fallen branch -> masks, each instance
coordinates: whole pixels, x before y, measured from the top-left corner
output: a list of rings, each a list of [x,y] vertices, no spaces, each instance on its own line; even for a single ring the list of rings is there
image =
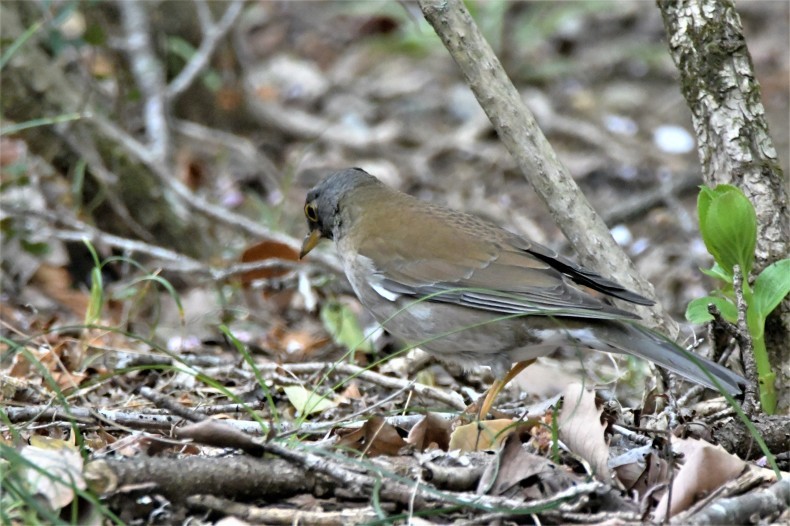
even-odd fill
[[[238,499],[269,499],[282,498],[307,492],[316,493],[326,492],[317,488],[326,481],[286,460],[278,458],[256,458],[248,456],[235,456],[218,458],[202,457],[165,458],[140,456],[135,458],[114,459],[108,458],[90,462],[85,469],[85,477],[93,490],[101,494],[108,494],[144,485],[146,494],[161,493],[174,501],[182,501],[191,495],[204,494],[232,497]]]
[[[790,507],[790,478],[785,478],[763,491],[755,491],[736,497],[718,500],[699,513],[689,518],[687,524],[738,524],[769,523],[774,521],[779,515]]]
[[[362,524],[371,523],[380,517],[371,506],[351,508],[344,504],[343,510],[335,511],[314,511],[297,509],[292,507],[283,507],[269,506],[263,507],[253,506],[224,499],[211,495],[195,495],[187,498],[187,505],[192,508],[203,511],[215,511],[227,516],[233,516],[251,523],[256,523],[289,526],[296,524],[307,526],[341,526],[351,524]]]

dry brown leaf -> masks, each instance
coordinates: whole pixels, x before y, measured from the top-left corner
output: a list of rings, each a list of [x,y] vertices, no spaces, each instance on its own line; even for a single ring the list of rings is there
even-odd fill
[[[264,339],[265,347],[272,351],[277,359],[284,363],[295,363],[312,360],[316,358],[315,354],[332,340],[310,328],[287,328],[282,325],[275,325],[266,335]]]
[[[531,422],[532,426],[529,430],[531,436],[530,443],[538,452],[547,452],[551,450],[554,442],[554,438],[552,428],[552,422],[554,415],[552,410],[549,410],[538,418],[529,419],[527,422]],[[557,402],[561,399],[558,394]]]
[[[578,482],[571,474],[542,456],[536,455],[525,450],[517,432],[513,432],[507,435],[495,461],[489,464],[482,476],[477,490],[479,494],[501,495],[509,497],[521,497],[527,500],[534,500],[548,497],[557,492],[565,489]]]
[[[507,430],[514,427],[515,423],[510,419],[494,420],[475,422],[457,427],[451,434],[449,445],[449,450],[454,450],[458,449],[464,452],[482,451],[498,448],[507,436]]]
[[[90,301],[90,295],[80,290],[75,290],[72,286],[72,278],[65,268],[44,263],[37,269],[30,283],[36,286],[47,296],[67,308],[78,317],[83,317],[87,311]]]
[[[6,167],[23,161],[27,153],[27,147],[24,141],[4,136],[0,138],[0,167]]]
[[[236,110],[244,103],[244,95],[242,91],[233,86],[224,86],[215,92],[215,100],[218,107],[227,112]]]
[[[92,75],[101,78],[115,77],[117,74],[114,60],[112,58],[116,55],[112,55],[105,50],[93,46],[90,53],[82,57],[84,62]]]
[[[651,452],[645,460],[645,468],[642,474],[635,483],[632,488],[640,497],[651,495],[653,500],[657,500],[661,493],[650,491],[657,486],[666,484],[671,480],[672,472],[671,467],[669,462],[659,456],[657,452]]]
[[[359,389],[358,381],[354,380],[349,383],[339,397],[345,400],[358,400],[362,398],[362,395]]]
[[[297,251],[288,245],[275,241],[267,240],[251,246],[244,251],[241,257],[243,263],[263,261],[270,259],[279,259],[293,261],[299,261],[299,255]],[[269,279],[281,276],[287,273],[289,270],[278,268],[265,268],[246,272],[240,275],[242,283],[246,285],[257,279]]]
[[[407,443],[400,435],[395,427],[389,424],[380,416],[373,416],[360,428],[342,436],[336,446],[357,450],[367,456],[372,457],[383,455],[396,456]],[[338,434],[343,433],[339,429]]]
[[[200,189],[208,178],[207,170],[205,164],[188,148],[180,148],[176,154],[176,171],[178,179],[180,180],[193,191]]]
[[[602,409],[596,408],[594,392],[586,389],[579,383],[573,383],[566,388],[563,395],[563,406],[558,417],[559,437],[567,446],[570,450],[588,462],[597,478],[606,481],[610,480],[611,472],[608,466],[609,448],[604,436],[605,425],[601,421]]]
[[[684,454],[685,462],[675,476],[672,485],[672,500],[669,507],[669,517],[687,509],[702,497],[740,475],[746,466],[745,462],[736,456],[729,453],[720,446],[715,446],[705,441],[693,439],[678,439],[673,442],[673,450]],[[669,491],[662,498],[656,509],[655,521],[662,522],[666,516]]]
[[[83,465],[83,460],[78,450],[65,441],[36,436],[36,440],[31,441],[36,445],[26,446],[20,451],[20,455],[37,468],[25,467],[23,471],[29,487],[34,488],[37,496],[43,497],[51,510],[59,510],[73,501],[75,494],[75,488],[81,490],[86,489],[86,483],[82,475]]]
[[[438,448],[448,452],[450,441],[450,434],[451,424],[448,420],[429,412],[411,429],[407,438],[407,442],[415,447],[419,451],[423,451],[429,448]]]
[[[655,486],[669,482],[670,476],[670,470],[669,463],[658,454],[650,444],[639,448],[635,448],[613,459],[609,463],[610,468],[614,470],[616,476],[626,490],[632,490],[640,498],[646,495]],[[656,500],[660,495],[655,495]]]
[[[79,361],[72,357],[71,351],[77,348],[74,342],[62,340],[51,348],[27,349],[38,364],[31,364],[26,354],[18,353],[13,357],[12,364],[9,370],[9,376],[16,378],[33,378],[42,379],[42,384],[49,386],[43,379],[44,373],[40,370],[40,366],[46,369],[46,373],[57,385],[61,389],[69,389],[76,388],[87,378],[87,374],[70,371],[68,366],[77,366],[78,364],[70,362]]]

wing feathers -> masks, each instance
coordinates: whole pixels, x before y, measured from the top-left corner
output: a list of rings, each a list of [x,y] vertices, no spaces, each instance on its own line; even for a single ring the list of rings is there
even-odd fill
[[[405,235],[385,238],[371,236],[360,240],[358,253],[376,264],[374,279],[382,297],[403,295],[438,302],[452,303],[478,309],[506,314],[536,314],[591,318],[637,318],[632,314],[622,310],[577,287],[574,282],[607,295],[642,304],[651,304],[649,300],[627,290],[618,284],[582,267],[542,246],[531,242],[469,215],[436,207],[429,207],[432,213],[427,215],[424,202],[417,206],[412,198],[404,197],[401,204],[404,211],[402,218]],[[414,234],[421,231],[419,242],[415,242]],[[367,219],[374,221],[380,218],[371,216]]]

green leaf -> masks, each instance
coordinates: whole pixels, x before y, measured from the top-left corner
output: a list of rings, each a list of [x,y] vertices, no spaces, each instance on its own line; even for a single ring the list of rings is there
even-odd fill
[[[710,277],[723,281],[728,284],[732,284],[733,278],[731,273],[728,274],[716,261],[710,269],[700,269],[702,273]]]
[[[0,136],[12,134],[29,129],[42,126],[47,126],[82,119],[83,115],[80,113],[70,113],[49,117],[39,118],[19,123],[11,124],[0,128]]]
[[[313,391],[308,390],[302,386],[296,385],[282,387],[284,392],[295,409],[302,415],[307,415],[327,410],[335,406],[334,402]]]
[[[708,211],[711,203],[716,196],[716,192],[712,188],[705,186],[701,186],[697,204],[698,216],[701,230],[707,230],[707,223]]]
[[[88,44],[95,46],[100,46],[105,44],[107,39],[106,35],[103,28],[98,24],[89,24],[83,36],[83,40]]]
[[[768,316],[790,292],[790,259],[784,259],[774,263],[763,270],[754,282],[752,299],[747,316],[749,320],[750,329],[758,329],[757,335],[753,332],[752,337],[760,338],[764,329],[764,321]],[[752,318],[760,318],[761,322]],[[751,324],[759,324],[752,328]]]
[[[732,274],[733,265],[739,265],[744,276],[748,276],[753,264],[756,239],[756,215],[750,202],[738,188],[730,185],[719,185],[714,189],[702,189],[698,201],[698,210],[702,237],[708,250],[719,264],[728,274]]]
[[[29,27],[12,43],[4,51],[0,57],[0,72],[19,49],[21,47],[43,26],[45,20],[39,20]]]
[[[99,266],[91,268],[91,278],[90,299],[84,322],[88,325],[97,322],[100,318],[104,294],[103,284],[101,270]]]
[[[360,326],[356,317],[349,307],[333,300],[325,303],[320,313],[321,319],[326,329],[332,337],[334,342],[350,350],[359,350],[367,353],[372,352],[372,345],[369,338],[366,338]]]
[[[43,256],[49,253],[50,249],[49,245],[45,242],[32,242],[22,239],[21,242],[21,247],[27,252],[35,256]]]
[[[712,303],[718,308],[724,319],[732,323],[737,323],[737,309],[736,305],[726,298],[711,296],[707,296],[693,300],[689,303],[686,310],[685,316],[688,321],[695,324],[702,324],[713,320],[712,316],[708,311],[708,305]]]
[[[191,44],[181,37],[173,36],[167,40],[168,50],[186,62],[195,54],[196,50]]]

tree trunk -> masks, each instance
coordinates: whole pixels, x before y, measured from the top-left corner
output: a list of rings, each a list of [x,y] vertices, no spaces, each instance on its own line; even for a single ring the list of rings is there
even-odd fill
[[[692,113],[703,177],[709,186],[726,183],[739,187],[755,206],[758,223],[758,229],[754,275],[775,261],[787,257],[789,236],[786,182],[769,134],[759,87],[745,40],[740,19],[731,0],[659,0],[671,54],[680,73],[681,90]],[[766,342],[771,363],[775,370],[779,412],[790,413],[790,301],[786,298],[768,319],[766,326]]]

